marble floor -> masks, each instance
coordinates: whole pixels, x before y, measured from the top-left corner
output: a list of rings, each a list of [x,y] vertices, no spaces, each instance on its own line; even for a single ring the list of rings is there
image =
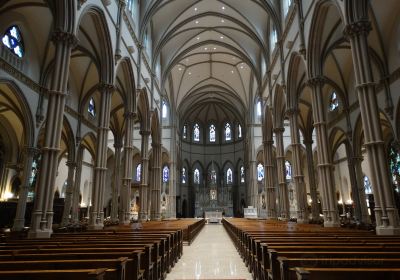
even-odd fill
[[[252,277],[239,255],[232,242],[222,225],[211,224],[205,226],[190,246],[184,246],[183,251],[183,255],[178,262],[167,276],[167,280],[198,279],[252,279]]]

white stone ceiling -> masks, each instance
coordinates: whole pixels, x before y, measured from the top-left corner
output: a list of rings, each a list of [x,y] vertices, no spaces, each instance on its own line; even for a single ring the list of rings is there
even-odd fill
[[[205,105],[212,95],[221,104],[227,104],[235,109],[237,114],[244,116],[249,106],[253,102],[251,93],[259,86],[263,75],[260,70],[265,69],[261,64],[266,62],[268,41],[266,36],[271,8],[267,1],[259,0],[158,0],[148,1],[142,20],[151,26],[153,42],[153,57],[156,61],[160,58],[163,84],[169,100],[182,117],[194,104]]]

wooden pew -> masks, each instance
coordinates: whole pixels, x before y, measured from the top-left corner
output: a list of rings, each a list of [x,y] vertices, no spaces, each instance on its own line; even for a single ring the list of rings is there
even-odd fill
[[[400,268],[305,268],[292,268],[296,273],[298,280],[335,280],[339,279],[344,280],[375,280],[379,279],[386,280],[396,280],[400,279]]]
[[[112,270],[108,270],[105,268],[100,268],[98,269],[82,269],[60,270],[39,270],[15,271],[11,270],[7,271],[0,271],[0,279],[15,280],[55,280],[53,279],[62,280],[105,280],[106,271],[112,272]]]

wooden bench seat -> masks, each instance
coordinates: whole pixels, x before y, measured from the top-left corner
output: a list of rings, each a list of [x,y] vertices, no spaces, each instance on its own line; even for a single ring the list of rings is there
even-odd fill
[[[19,270],[15,271],[11,270],[5,271],[0,271],[0,279],[15,280],[55,280],[53,279],[62,280],[106,280],[106,272],[113,273],[113,270],[104,268],[97,269],[82,269],[60,270],[37,270],[23,271]]]
[[[345,280],[375,280],[379,279],[384,280],[396,280],[400,279],[400,268],[308,268],[303,267],[297,268],[290,269],[295,271],[297,276],[297,280],[338,280],[336,279]]]
[[[105,280],[128,280],[125,272],[126,264],[133,261],[131,258],[130,260],[126,257],[120,257],[116,259],[90,259],[84,260],[80,259],[68,260],[37,260],[29,261],[25,260],[21,261],[0,261],[0,271],[19,270],[52,270],[75,269],[95,269],[99,267],[108,268],[106,269],[112,269],[112,274],[110,270],[110,272],[106,273]]]

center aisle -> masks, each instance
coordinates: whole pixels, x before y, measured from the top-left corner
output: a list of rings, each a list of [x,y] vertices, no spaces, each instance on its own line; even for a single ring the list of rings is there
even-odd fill
[[[183,256],[167,276],[166,280],[199,279],[252,279],[252,277],[238,253],[231,240],[222,225],[205,225],[193,243],[189,246],[184,246],[183,251]]]

